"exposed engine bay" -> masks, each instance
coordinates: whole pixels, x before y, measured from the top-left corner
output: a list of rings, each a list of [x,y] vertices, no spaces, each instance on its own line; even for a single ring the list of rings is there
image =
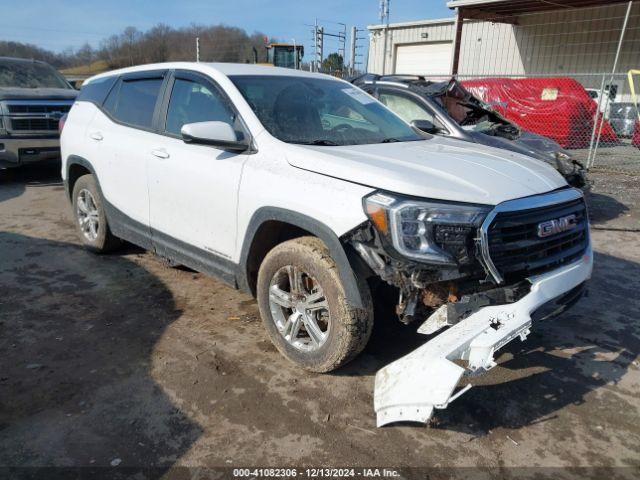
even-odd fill
[[[522,134],[521,129],[484,104],[465,89],[453,78],[447,85],[445,89],[432,97],[458,124],[464,128],[492,136],[496,136],[505,138],[509,140],[517,140]]]
[[[432,319],[443,327],[454,324],[472,314],[481,308],[490,305],[512,303],[518,300],[528,293],[530,286],[529,282],[521,282],[508,286],[497,286],[475,258],[470,258],[465,254],[461,254],[459,268],[432,267],[389,255],[384,248],[381,240],[373,228],[364,228],[353,233],[351,237],[351,244],[372,271],[382,280],[398,289],[399,295],[395,311],[400,321],[405,324]],[[435,333],[438,329],[425,333]]]

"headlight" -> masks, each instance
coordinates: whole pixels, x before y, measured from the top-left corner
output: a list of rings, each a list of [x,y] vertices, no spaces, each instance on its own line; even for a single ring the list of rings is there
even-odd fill
[[[480,205],[409,200],[384,193],[377,192],[363,199],[365,211],[377,230],[392,243],[395,250],[403,256],[427,263],[454,265],[473,263],[474,239],[478,228],[492,207]]]

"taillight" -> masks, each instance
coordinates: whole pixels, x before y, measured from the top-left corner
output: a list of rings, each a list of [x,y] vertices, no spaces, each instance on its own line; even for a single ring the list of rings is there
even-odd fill
[[[65,125],[68,116],[69,115],[65,113],[59,120],[58,125],[58,130],[60,134],[61,134]]]

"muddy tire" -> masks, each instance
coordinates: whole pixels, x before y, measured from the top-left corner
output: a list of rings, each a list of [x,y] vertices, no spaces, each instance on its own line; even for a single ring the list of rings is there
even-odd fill
[[[360,294],[365,308],[356,308],[349,304],[336,265],[324,243],[316,237],[302,237],[279,244],[266,255],[258,271],[257,290],[258,303],[263,323],[275,346],[288,360],[307,370],[317,372],[329,372],[347,363],[361,352],[369,340],[373,325],[373,310],[370,292],[365,282],[359,282]]]
[[[101,196],[94,176],[89,173],[78,178],[74,185],[72,195],[73,214],[77,231],[80,239],[84,247],[96,253],[104,253],[112,250],[120,246],[122,242],[111,233],[106,217],[103,200]]]

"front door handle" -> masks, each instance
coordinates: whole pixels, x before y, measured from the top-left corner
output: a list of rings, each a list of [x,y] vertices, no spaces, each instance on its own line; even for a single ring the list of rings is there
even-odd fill
[[[159,158],[164,159],[169,158],[170,155],[169,154],[165,149],[155,149],[151,151],[152,155],[153,155]]]
[[[103,135],[98,131],[90,133],[90,137],[95,140],[98,141],[102,141],[103,139]]]

